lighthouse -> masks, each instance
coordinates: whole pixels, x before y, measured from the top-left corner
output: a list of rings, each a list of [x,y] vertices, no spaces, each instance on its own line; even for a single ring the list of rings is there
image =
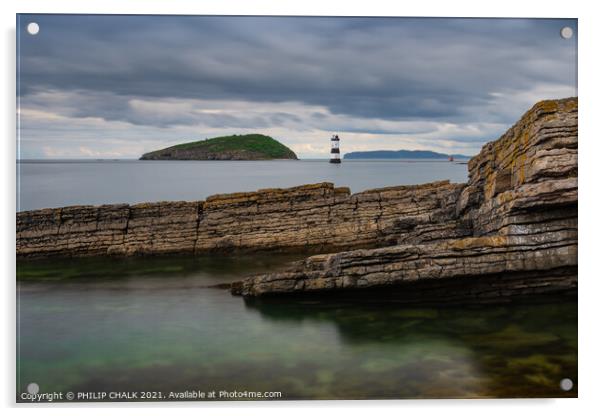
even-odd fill
[[[340,140],[338,136],[336,134],[332,136],[331,141],[331,154],[330,163],[341,163],[340,156],[340,151],[339,144]]]

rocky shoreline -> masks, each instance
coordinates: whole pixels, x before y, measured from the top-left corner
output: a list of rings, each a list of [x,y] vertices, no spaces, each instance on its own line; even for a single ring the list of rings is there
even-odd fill
[[[249,297],[287,293],[306,293],[329,292],[371,288],[404,288],[409,299],[422,297],[420,284],[430,284],[429,297],[433,295],[432,287],[444,289],[460,279],[464,281],[462,296],[469,298],[498,298],[523,294],[574,291],[577,285],[577,255],[578,237],[577,214],[577,148],[578,102],[576,98],[539,102],[499,139],[484,146],[481,152],[469,162],[469,180],[451,204],[456,206],[454,213],[446,218],[447,229],[463,230],[451,237],[442,236],[438,241],[426,241],[407,236],[416,231],[412,222],[407,223],[406,231],[401,233],[396,244],[385,248],[349,251],[311,257],[292,266],[288,271],[252,277],[233,285],[232,293]]]
[[[463,235],[469,232],[453,220],[455,203],[463,186],[445,181],[421,185],[377,189],[351,195],[348,188],[335,188],[332,183],[322,183],[283,189],[268,189],[252,192],[210,196],[205,201],[187,202],[163,202],[129,205],[77,206],[21,212],[17,214],[17,256],[21,258],[30,257],[75,257],[99,255],[151,255],[177,253],[201,254],[205,253],[268,250],[322,252],[328,249],[341,249],[353,247],[380,247],[402,242],[434,241]]]
[[[232,293],[249,297],[295,293],[322,293],[373,288],[405,288],[409,299],[425,290],[457,287],[456,283],[463,282],[461,291],[477,298],[499,297],[519,293],[542,293],[575,290],[577,283],[577,134],[578,102],[576,98],[539,102],[499,139],[486,145],[468,164],[469,179],[467,184],[453,184],[446,181],[414,186],[404,186],[371,190],[351,195],[348,188],[337,188],[331,183],[213,196],[204,201],[147,203],[132,205],[77,206],[17,213],[17,258],[153,255],[175,253],[202,253],[262,250],[330,252],[310,257],[279,273],[254,276],[232,286]]]

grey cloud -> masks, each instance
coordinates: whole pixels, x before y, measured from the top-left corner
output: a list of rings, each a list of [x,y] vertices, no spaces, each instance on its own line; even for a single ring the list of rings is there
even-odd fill
[[[73,91],[67,94],[51,90],[36,94],[26,95],[21,101],[22,107],[40,110],[50,110],[59,115],[72,118],[99,118],[109,121],[117,121],[124,122],[139,126],[151,126],[161,128],[165,128],[173,126],[192,126],[201,125],[213,128],[263,128],[273,125],[280,125],[289,120],[301,121],[298,117],[292,114],[280,113],[275,113],[269,117],[261,115],[240,115],[205,113],[199,112],[193,107],[180,111],[165,111],[149,109],[138,109],[131,103],[137,97],[117,95],[106,93],[83,91]]]
[[[164,16],[19,15],[19,53],[18,92],[22,109],[34,110],[21,118],[23,152],[38,158],[45,146],[68,155],[82,142],[100,154],[118,153],[135,157],[138,153],[189,138],[254,131],[267,132],[313,156],[327,149],[329,132],[350,133],[344,149],[398,147],[399,143],[412,143],[423,148],[457,147],[457,153],[475,153],[482,143],[496,138],[538,99],[572,95],[576,89],[576,37],[569,41],[559,38],[559,28],[568,25],[577,30],[577,20],[491,19],[301,18]],[[42,27],[39,36],[26,36],[24,26],[33,19]]]
[[[492,103],[491,91],[528,89],[535,83],[575,85],[575,40],[565,41],[558,36],[559,27],[569,24],[576,28],[576,21],[545,20],[345,18],[195,17],[169,16],[80,16],[45,15],[33,16],[43,29],[37,37],[20,36],[21,60],[20,93],[25,96],[45,89],[80,90],[109,94],[114,98],[104,106],[92,106],[110,120],[124,118],[123,97],[225,99],[270,102],[294,101],[327,107],[331,113],[382,119],[440,119],[459,122],[485,117],[492,121],[510,122],[509,117],[493,113],[474,114],[474,108],[483,108]],[[147,120],[138,115],[132,122],[165,124],[194,122],[187,115],[175,120]],[[207,116],[207,123],[236,122],[226,117]],[[274,115],[267,120],[254,120],[255,124],[284,122],[281,116]]]

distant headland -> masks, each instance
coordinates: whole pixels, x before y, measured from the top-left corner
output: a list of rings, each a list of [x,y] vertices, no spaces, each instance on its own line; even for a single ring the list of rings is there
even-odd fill
[[[426,150],[377,150],[375,151],[359,151],[347,153],[344,155],[344,159],[447,159],[451,156],[455,159],[470,159],[471,156],[456,154],[449,155]]]
[[[236,135],[217,137],[199,141],[185,143],[146,153],[141,156],[139,160],[249,160],[298,159],[295,153],[289,148],[271,137],[260,134],[248,134],[244,135]]]

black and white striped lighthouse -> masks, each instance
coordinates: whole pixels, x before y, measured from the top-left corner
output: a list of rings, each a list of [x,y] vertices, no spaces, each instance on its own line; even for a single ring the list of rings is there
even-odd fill
[[[338,136],[339,135],[333,135],[331,139],[331,154],[330,163],[341,163],[340,154],[340,150],[339,146],[340,140]]]

